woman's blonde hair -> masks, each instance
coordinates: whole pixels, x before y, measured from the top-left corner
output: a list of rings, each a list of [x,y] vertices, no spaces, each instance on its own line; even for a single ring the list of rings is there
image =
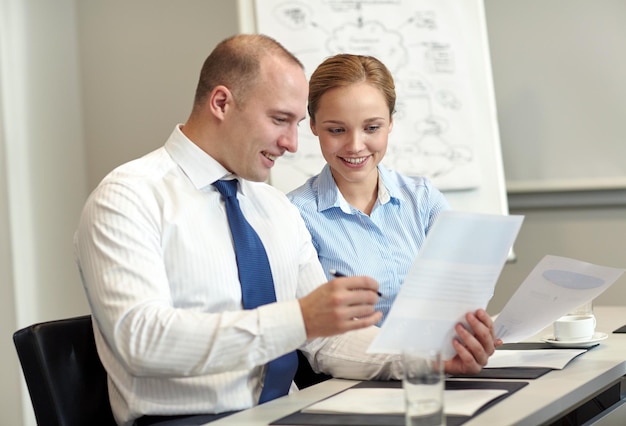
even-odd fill
[[[342,87],[361,82],[366,82],[379,89],[386,100],[391,117],[395,110],[396,97],[394,79],[385,65],[375,57],[369,56],[349,54],[339,54],[328,58],[318,66],[311,76],[309,83],[308,112],[313,122],[315,122],[315,115],[319,107],[319,103],[323,94],[333,88]]]

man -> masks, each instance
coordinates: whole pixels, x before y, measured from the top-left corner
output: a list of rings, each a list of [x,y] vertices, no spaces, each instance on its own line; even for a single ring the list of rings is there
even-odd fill
[[[176,127],[164,146],[111,172],[88,198],[74,239],[77,261],[93,316],[96,342],[103,365],[108,373],[111,405],[118,424],[158,424],[184,415],[180,424],[201,424],[228,412],[246,409],[263,401],[264,379],[272,361],[301,348],[317,368],[338,377],[361,378],[399,378],[399,364],[393,357],[364,354],[378,329],[374,326],[382,317],[375,309],[378,284],[369,277],[338,278],[327,283],[308,233],[298,213],[284,195],[264,182],[278,157],[297,150],[297,124],[304,119],[308,87],[301,63],[278,43],[262,35],[238,35],[222,41],[209,56],[202,68],[191,115],[185,124]],[[244,309],[241,264],[250,260],[236,257],[235,234],[230,232],[227,199],[213,183],[236,178],[237,199],[245,218],[260,237],[270,263],[276,302]],[[457,372],[477,372],[494,350],[492,324],[486,312],[467,314],[472,333],[459,326],[458,356],[448,365]]]

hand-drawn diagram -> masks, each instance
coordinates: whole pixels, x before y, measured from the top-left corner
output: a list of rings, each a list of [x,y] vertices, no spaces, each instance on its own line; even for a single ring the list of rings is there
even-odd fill
[[[455,3],[435,0],[308,0],[256,0],[257,31],[274,37],[302,61],[309,75],[322,60],[329,56],[344,52],[376,56],[385,63],[395,77],[397,101],[394,123],[384,164],[405,174],[428,176],[442,191],[480,187],[480,168],[476,160],[474,146],[476,142],[475,122],[478,108],[473,105],[473,95],[466,45],[470,41],[464,35],[465,24]],[[298,153],[286,156],[277,163],[272,173],[272,184],[286,191],[302,184],[306,178],[318,173],[324,164],[316,139],[311,133],[307,122],[301,125]]]

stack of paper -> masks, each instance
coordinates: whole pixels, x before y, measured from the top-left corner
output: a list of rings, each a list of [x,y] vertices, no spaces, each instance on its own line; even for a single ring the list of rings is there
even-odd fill
[[[400,388],[358,388],[347,390],[305,408],[302,412],[306,413],[329,414],[404,414],[404,390]],[[495,398],[507,393],[504,389],[468,389],[464,390],[444,390],[444,411],[446,415],[454,415],[471,416],[480,408]]]
[[[493,355],[489,358],[488,363],[485,368],[499,368],[522,367],[532,368],[533,367],[557,369],[562,369],[573,359],[579,355],[587,351],[587,349],[535,349],[531,350],[496,350]]]

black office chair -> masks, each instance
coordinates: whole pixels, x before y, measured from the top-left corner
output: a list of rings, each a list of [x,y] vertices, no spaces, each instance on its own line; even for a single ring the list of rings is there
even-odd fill
[[[324,381],[330,379],[332,376],[322,373],[316,373],[312,368],[305,355],[299,350],[297,350],[298,360],[298,366],[297,371],[295,375],[294,381],[299,389],[303,389],[305,388]]]
[[[38,425],[65,426],[78,426],[89,425],[102,426],[115,425],[109,402],[107,387],[107,375],[97,355],[90,315],[39,323],[14,332],[13,339],[22,368]]]

